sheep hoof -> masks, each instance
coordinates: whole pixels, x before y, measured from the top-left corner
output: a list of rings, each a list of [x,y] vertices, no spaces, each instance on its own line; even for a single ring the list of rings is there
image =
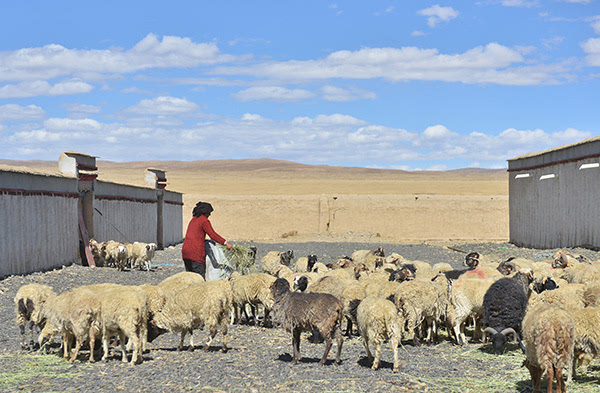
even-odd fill
[[[196,348],[192,345],[191,344],[188,348],[189,353],[190,352],[193,352],[195,349]]]
[[[205,345],[202,350],[205,352],[208,351],[209,347],[208,345]]]
[[[335,363],[336,365],[340,365],[341,363],[341,359],[340,361],[339,359],[335,361]]]
[[[293,365],[294,365],[298,364],[298,360],[297,359],[293,359],[291,363]]]
[[[228,348],[224,346],[224,347],[221,348],[221,352],[223,353],[227,353],[228,352]]]
[[[370,368],[373,370],[377,370],[378,368],[378,366],[376,365],[374,365]]]
[[[398,367],[394,367],[393,370],[394,374],[395,373],[399,372],[399,368]]]
[[[95,363],[95,360],[94,359],[90,359],[89,362],[91,363]]]

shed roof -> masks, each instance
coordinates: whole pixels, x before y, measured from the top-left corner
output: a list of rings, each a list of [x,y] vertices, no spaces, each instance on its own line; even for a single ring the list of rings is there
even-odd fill
[[[509,161],[513,161],[528,158],[539,156],[549,153],[567,149],[592,142],[600,140],[600,136],[594,137],[586,139],[576,143],[565,145],[560,146],[538,152],[529,153],[507,160]]]
[[[534,169],[564,163],[596,158],[600,158],[600,137],[592,137],[573,144],[565,145],[534,153],[530,153],[513,158],[508,160],[508,171],[514,171]]]

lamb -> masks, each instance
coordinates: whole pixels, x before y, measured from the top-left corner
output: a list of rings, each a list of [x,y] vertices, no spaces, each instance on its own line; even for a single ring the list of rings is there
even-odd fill
[[[528,369],[531,376],[534,392],[540,392],[541,376],[545,370],[547,374],[548,386],[547,391],[551,393],[553,380],[556,379],[557,387],[557,392],[567,392],[561,369],[566,368],[570,374],[573,362],[575,331],[575,325],[571,316],[568,312],[558,307],[550,305],[544,305],[528,312],[523,322],[523,336],[527,344],[525,365]]]
[[[150,262],[154,257],[157,245],[154,243],[148,243],[134,242],[132,245],[132,249],[129,255],[131,268],[132,269],[139,265],[141,269],[142,268],[147,271],[151,270],[150,269]]]
[[[279,265],[283,265],[288,266],[293,258],[293,251],[289,250],[284,252],[276,251],[271,251],[265,255],[262,259],[261,265],[263,272],[269,274],[274,275],[275,270]]]
[[[525,350],[520,338],[521,325],[526,312],[529,293],[529,285],[533,278],[531,272],[519,271],[513,277],[500,279],[494,282],[486,292],[484,296],[483,304],[484,312],[484,323],[486,327],[483,334],[492,334],[491,338],[496,355],[500,355],[503,351],[507,338],[507,334],[513,334],[522,350]]]
[[[254,318],[256,318],[255,307],[260,304],[264,305],[265,315],[262,326],[266,326],[274,301],[269,288],[276,278],[266,273],[257,273],[246,275],[242,275],[238,272],[234,272],[229,279],[233,296],[232,301],[234,312],[234,323],[240,323],[240,311],[243,311],[247,321],[249,320],[246,310],[246,305],[249,304],[252,308]]]
[[[337,339],[337,351],[335,363],[339,365],[342,346],[341,326],[343,315],[343,306],[337,298],[329,294],[291,292],[287,280],[279,278],[271,285],[270,289],[274,299],[274,317],[287,331],[292,333],[293,359],[292,364],[297,364],[300,359],[300,348],[301,332],[306,331],[318,331],[326,341],[325,351],[319,364],[324,365],[332,345],[333,338]]]
[[[230,285],[227,281],[219,280],[189,286],[178,291],[176,295],[168,298],[166,303],[162,310],[154,316],[154,321],[157,326],[168,331],[181,333],[181,339],[177,350],[182,350],[186,334],[190,333],[190,341],[189,352],[194,350],[193,330],[205,326],[210,330],[209,340],[204,345],[203,350],[207,351],[220,328],[223,338],[221,352],[227,352],[227,342],[228,320],[232,301]]]
[[[300,273],[311,272],[314,265],[317,261],[317,255],[312,254],[307,257],[302,257],[297,259],[295,266],[295,272]]]
[[[33,347],[34,344],[33,331],[34,326],[41,328],[43,327],[44,317],[42,313],[43,305],[49,297],[56,295],[50,286],[39,284],[29,284],[20,287],[14,299],[16,315],[16,320],[21,333],[21,347],[26,349],[25,340],[25,326],[28,322],[30,333],[30,341],[29,346]]]
[[[368,358],[372,362],[372,370],[378,370],[381,354],[381,345],[383,340],[389,339],[393,351],[394,357],[393,372],[399,372],[398,346],[402,338],[402,324],[394,304],[387,300],[375,297],[366,297],[360,304],[357,309],[357,324],[366,349]],[[369,348],[369,344],[375,345],[375,357],[373,358]]]
[[[132,342],[133,348],[131,364],[136,364],[143,361],[142,354],[144,341],[147,336],[148,298],[146,294],[141,290],[133,290],[129,287],[114,287],[109,293],[104,296],[100,296],[102,324],[103,346],[104,353],[101,360],[106,361],[108,356],[108,340],[115,334],[119,334],[122,353],[122,361],[126,363],[128,360],[125,345],[127,337]]]
[[[123,271],[129,257],[128,251],[126,245],[113,241],[109,241],[106,245],[104,249],[106,253],[107,257],[112,263],[115,266],[121,271]]]
[[[62,334],[64,359],[68,358],[71,363],[74,362],[83,343],[84,336],[88,334],[90,350],[89,360],[91,364],[94,362],[94,350],[95,337],[100,333],[101,327],[101,304],[95,293],[86,289],[75,288],[75,290],[63,293],[57,296],[50,296],[44,304],[43,309],[43,314],[47,320],[47,324],[55,328],[44,334],[54,334],[54,329]],[[73,338],[77,341],[72,355],[69,358],[70,350],[70,345]],[[41,346],[45,337],[41,334],[42,341]]]
[[[426,341],[430,343],[433,341],[433,333],[436,328],[436,323],[445,316],[447,307],[449,302],[449,294],[452,282],[448,280],[445,275],[441,274],[435,277],[429,282],[415,280],[406,282],[399,286],[394,295],[397,309],[400,314],[406,322],[407,330],[413,334],[413,341],[416,346],[420,344],[418,336],[417,329],[424,321],[427,328],[427,334]]]

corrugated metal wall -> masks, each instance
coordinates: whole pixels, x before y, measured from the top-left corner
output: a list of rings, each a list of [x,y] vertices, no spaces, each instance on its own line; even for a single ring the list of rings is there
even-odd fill
[[[77,180],[73,178],[0,170],[0,276],[46,270],[80,261],[78,217],[79,199]],[[157,190],[153,189],[96,181],[94,207],[99,211],[94,211],[94,239],[103,240],[157,242],[157,225],[158,219]],[[164,193],[172,203],[166,203],[163,212],[164,229],[163,233],[165,246],[183,241],[182,226],[182,194],[170,191]]]
[[[0,261],[0,276],[46,270],[70,264],[78,259],[79,245],[77,222],[77,198],[40,195],[0,195]],[[64,236],[70,232],[71,236]]]
[[[172,199],[165,199],[163,211],[164,218],[163,219],[163,239],[165,247],[171,245],[179,243],[183,240],[183,234],[182,229],[183,225],[182,212],[182,201],[172,201]],[[176,203],[170,203],[166,201],[171,201]],[[181,199],[181,194],[178,198]]]
[[[136,241],[149,243],[157,241],[157,207],[156,203],[143,203],[131,201],[119,200],[94,199],[94,210],[94,238],[99,241],[105,241],[112,240],[120,242],[127,242],[132,243]]]
[[[77,260],[79,255],[78,220],[77,210],[78,206],[77,182],[73,179],[31,174],[9,171],[0,171],[0,276],[46,270],[70,264]]]
[[[545,157],[540,157],[537,163],[529,157],[525,167],[518,159],[509,163],[510,178],[509,189],[510,241],[517,245],[538,248],[557,248],[581,246],[600,246],[600,205],[597,200],[597,193],[600,186],[600,167],[581,169],[581,164],[598,163],[599,159],[591,156],[589,145],[581,145],[565,150],[562,157],[558,152],[553,152],[553,159],[559,162],[554,164]],[[544,176],[550,178],[540,179]]]

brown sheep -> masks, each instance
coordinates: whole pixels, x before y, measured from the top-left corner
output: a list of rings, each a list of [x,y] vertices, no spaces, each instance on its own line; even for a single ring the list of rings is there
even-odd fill
[[[313,293],[291,292],[288,281],[279,277],[270,287],[272,293],[275,300],[274,307],[274,317],[287,331],[292,333],[293,357],[292,364],[297,364],[300,359],[300,348],[301,332],[306,331],[318,331],[326,341],[325,351],[319,364],[324,365],[332,345],[333,338],[337,338],[337,345],[336,364],[340,364],[340,358],[342,346],[342,340],[341,327],[343,315],[343,307],[341,302],[333,295],[321,293]]]

